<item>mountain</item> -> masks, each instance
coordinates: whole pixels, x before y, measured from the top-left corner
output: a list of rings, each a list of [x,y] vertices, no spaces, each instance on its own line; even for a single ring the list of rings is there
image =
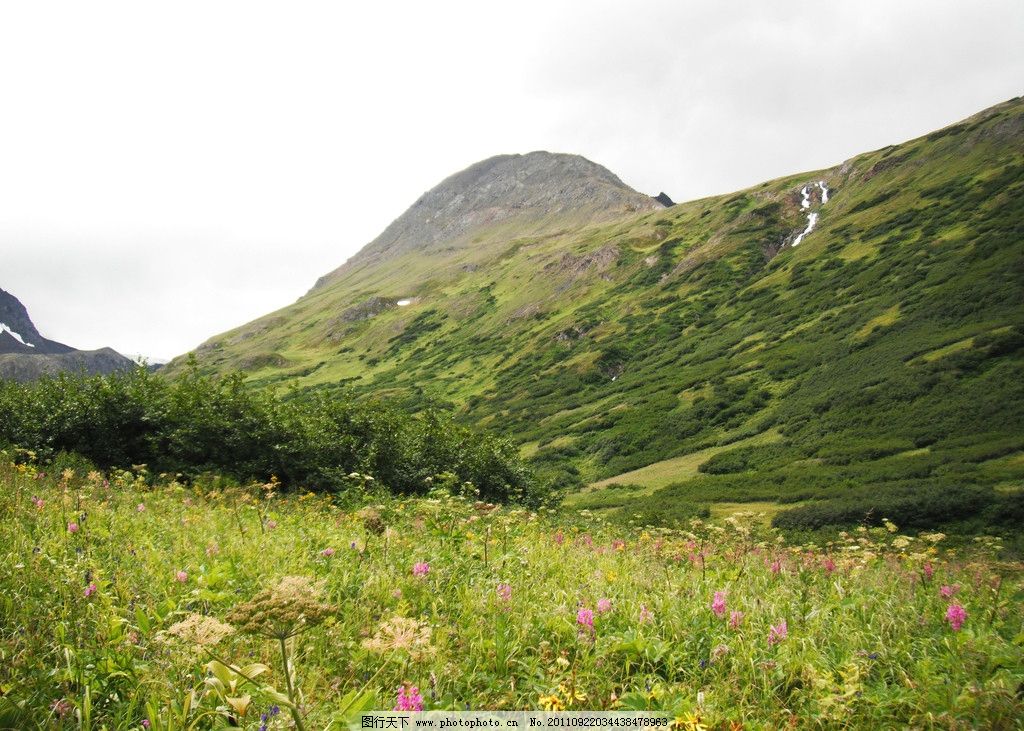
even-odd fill
[[[43,375],[66,371],[105,374],[132,367],[132,361],[109,348],[89,351],[78,350],[70,346],[44,338],[36,328],[23,304],[12,294],[0,289],[0,378],[21,381],[33,380]]]
[[[978,485],[1020,491],[1024,476],[1024,101],[1015,99],[915,140],[856,156],[831,168],[791,175],[733,193],[664,207],[583,158],[542,153],[489,159],[440,183],[361,251],[292,305],[206,342],[194,354],[204,372],[244,369],[254,385],[286,384],[391,396],[415,410],[434,403],[457,409],[463,421],[512,435],[541,473],[566,486],[593,485],[574,499],[594,507],[648,506],[654,511],[684,501],[835,499],[864,487],[896,499],[908,491]]]
[[[663,208],[666,204],[632,190],[607,169],[579,156],[538,151],[523,155],[499,155],[480,162],[446,179],[426,193],[402,215],[340,268],[320,279],[315,287],[327,286],[356,270],[395,260],[411,253],[418,255],[447,252],[479,245],[481,231],[488,238],[505,239],[547,233],[618,218],[625,214]]]

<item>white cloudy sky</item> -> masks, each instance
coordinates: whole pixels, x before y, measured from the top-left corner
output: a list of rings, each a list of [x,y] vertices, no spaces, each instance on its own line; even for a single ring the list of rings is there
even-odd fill
[[[427,189],[452,172],[493,154],[541,149],[579,153],[607,166],[633,187],[653,195],[664,189],[677,201],[725,192],[781,175],[831,165],[860,152],[922,134],[1024,92],[1024,4],[1020,0],[803,2],[569,1],[356,3],[328,2],[8,2],[0,0],[0,285],[23,300],[43,334],[86,349],[106,345],[163,359],[186,351],[212,335],[291,302],[373,237]]]

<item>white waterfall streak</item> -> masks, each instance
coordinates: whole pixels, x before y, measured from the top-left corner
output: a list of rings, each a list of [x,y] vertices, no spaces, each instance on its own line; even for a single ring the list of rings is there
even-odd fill
[[[805,236],[812,232],[816,225],[819,216],[819,212],[814,212],[808,211],[806,228],[796,237],[791,246],[796,247],[801,243]],[[802,199],[801,202],[801,210],[807,210],[811,207],[810,191],[811,185],[805,185],[801,190]],[[824,205],[828,200],[828,189],[823,181],[819,181],[817,184],[821,191],[821,199],[819,207]]]

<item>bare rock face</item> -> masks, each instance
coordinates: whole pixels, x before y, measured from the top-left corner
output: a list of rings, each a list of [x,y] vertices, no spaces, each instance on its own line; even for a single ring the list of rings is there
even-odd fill
[[[580,156],[539,151],[521,155],[503,155],[489,158],[447,178],[425,194],[344,266],[319,280],[316,287],[329,283],[346,267],[393,258],[412,251],[429,251],[456,244],[468,245],[467,239],[473,232],[495,224],[510,223],[522,224],[533,233],[567,225],[584,225],[621,216],[625,213],[657,210],[665,207],[662,202],[633,190],[607,169]]]
[[[64,371],[83,372],[89,374],[106,374],[135,367],[133,361],[108,348],[90,351],[83,351],[45,338],[39,333],[23,304],[13,295],[0,288],[0,379],[27,381]]]
[[[57,374],[61,372],[80,373],[90,375],[100,374],[105,375],[135,367],[134,362],[109,348],[103,348],[98,350],[86,351],[73,349],[66,353],[52,354],[0,354],[0,378],[22,382],[32,381],[44,376]]]
[[[43,338],[33,323],[24,305],[12,294],[0,289],[0,354],[20,353],[29,354],[58,354],[74,351],[71,347]]]

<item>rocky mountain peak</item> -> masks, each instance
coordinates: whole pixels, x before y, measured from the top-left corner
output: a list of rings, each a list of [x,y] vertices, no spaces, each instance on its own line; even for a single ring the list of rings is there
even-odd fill
[[[43,375],[66,371],[93,373],[108,373],[133,367],[132,361],[108,348],[91,351],[78,350],[64,344],[44,338],[33,323],[24,304],[11,293],[0,289],[0,379],[10,379],[18,381],[32,380]]]
[[[661,209],[664,205],[660,201],[633,190],[606,168],[579,155],[535,151],[527,154],[500,155],[483,160],[447,178],[421,196],[412,206],[350,260],[345,266],[393,258],[412,251],[429,251],[443,246],[464,246],[474,232],[491,225],[514,222],[522,235],[539,233],[570,224],[577,226],[610,219],[627,213]],[[340,269],[319,280],[317,286],[331,281]]]
[[[12,294],[0,288],[0,353],[48,353],[65,352],[73,350],[69,347],[43,338],[32,321],[24,305]]]

